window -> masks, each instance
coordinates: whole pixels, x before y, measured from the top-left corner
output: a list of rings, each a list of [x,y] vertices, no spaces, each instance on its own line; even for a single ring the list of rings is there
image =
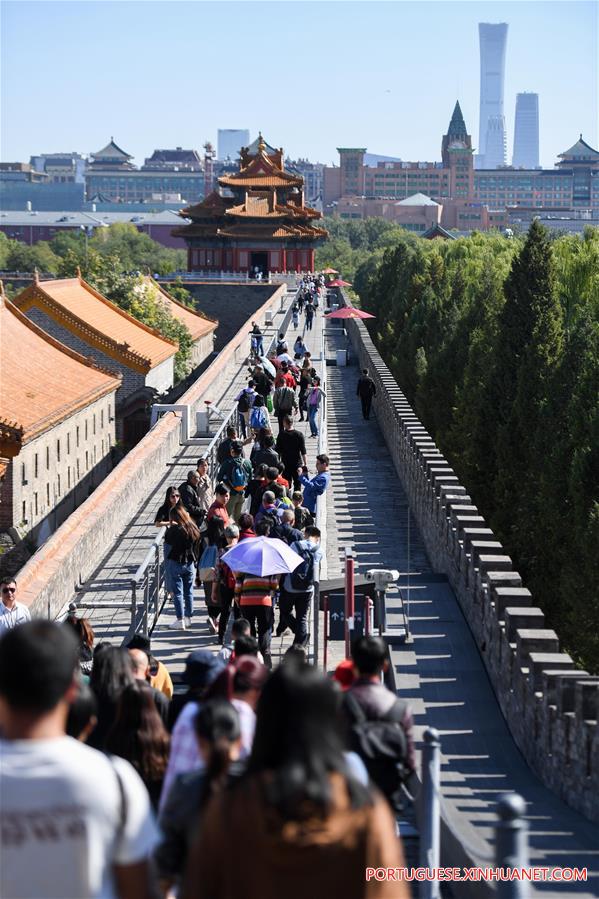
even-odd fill
[[[34,494],[34,505],[35,515],[37,518],[38,512],[38,494],[36,491]]]
[[[50,453],[48,445],[46,448],[46,467],[48,471],[50,468]]]
[[[85,423],[85,439],[87,442],[88,436],[88,421],[86,418]]]
[[[77,478],[79,481],[80,475],[80,462],[79,458],[77,458],[76,463]]]
[[[80,443],[80,430],[78,425],[76,428],[76,447],[79,447]]]
[[[39,458],[37,452],[34,456],[34,476],[37,477],[39,472]]]
[[[61,462],[60,461],[60,451],[61,453],[60,439],[57,439],[56,454],[57,452],[57,461]]]
[[[50,505],[50,485],[48,482],[46,485],[46,498],[48,509]]]
[[[67,455],[71,454],[70,453],[70,433],[71,432],[67,433]]]
[[[61,495],[61,478],[59,473],[57,476],[57,494],[59,498]]]
[[[100,413],[100,423],[102,429],[104,426],[104,410],[102,409]]]
[[[26,474],[26,468],[25,463],[22,463],[21,468],[21,484],[24,485],[27,483]]]
[[[95,436],[96,432],[96,415],[94,412],[93,417],[93,433]]]
[[[26,501],[23,501],[22,506],[22,522],[26,522],[27,521],[26,514]]]
[[[71,469],[69,466],[67,469],[67,489],[70,489],[71,485]]]
[[[90,452],[86,451],[85,456],[85,470],[88,471],[89,467],[89,453]]]

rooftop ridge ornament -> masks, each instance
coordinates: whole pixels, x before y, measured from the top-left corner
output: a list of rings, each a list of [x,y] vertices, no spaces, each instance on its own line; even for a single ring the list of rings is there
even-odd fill
[[[261,154],[265,154],[266,150],[266,144],[263,137],[261,132],[259,130],[258,141],[258,152]]]

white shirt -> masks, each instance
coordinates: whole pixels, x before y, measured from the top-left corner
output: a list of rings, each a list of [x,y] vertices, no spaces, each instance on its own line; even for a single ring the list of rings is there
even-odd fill
[[[158,840],[158,832],[151,812],[148,794],[140,777],[129,763],[119,758],[111,758],[67,736],[44,740],[0,741],[0,790],[2,809],[2,840],[0,848],[0,895],[16,899],[112,899],[116,896],[112,867],[137,863],[149,857]],[[123,803],[117,769],[125,798]],[[122,816],[125,821],[121,831]]]
[[[256,725],[256,714],[249,704],[243,700],[239,699],[234,698],[230,701],[239,714],[241,737],[241,744],[240,759],[248,758],[251,753],[254,737]]]
[[[7,608],[3,601],[0,601],[0,633],[5,630],[9,630],[19,625],[32,619],[28,607],[21,603],[16,601],[12,609]]]
[[[177,719],[172,733],[169,759],[165,776],[163,782],[159,806],[162,811],[171,787],[177,776],[204,767],[205,763],[199,752],[199,746],[194,724],[198,712],[200,707],[198,702],[190,701],[182,709]]]

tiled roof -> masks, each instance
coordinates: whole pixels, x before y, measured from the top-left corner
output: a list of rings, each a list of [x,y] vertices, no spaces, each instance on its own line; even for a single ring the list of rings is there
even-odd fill
[[[223,176],[218,179],[219,183],[223,186],[238,187],[288,187],[302,184],[302,178],[282,172],[278,172],[271,174],[263,173],[251,174],[241,173],[228,176]]]
[[[223,197],[216,191],[212,191],[205,199],[198,203],[185,208],[180,211],[179,215],[184,218],[195,218],[216,217],[224,215],[228,206],[231,201]]]
[[[440,205],[429,197],[421,193],[417,193],[395,203],[396,206],[437,206]]]
[[[315,227],[286,224],[278,226],[274,222],[270,227],[266,224],[261,227],[256,226],[250,227],[245,222],[218,229],[217,236],[222,237],[257,239],[313,239],[327,236],[327,232],[323,229]]]
[[[557,155],[559,158],[582,157],[596,160],[599,156],[599,152],[593,148],[583,140],[581,133],[578,140],[571,148]]]
[[[0,295],[0,317],[2,340],[2,352],[0,356],[0,430],[5,437],[11,429],[22,432],[22,441],[26,442],[75,412],[118,388],[121,378],[100,368],[53,338],[32,322],[4,297]]]
[[[216,329],[218,325],[218,321],[213,320],[186,306],[174,299],[162,286],[149,276],[147,276],[147,280],[159,291],[162,300],[169,309],[172,315],[184,324],[190,332],[191,336],[194,341]]]
[[[112,137],[111,140],[107,145],[97,152],[91,154],[94,159],[111,158],[115,158],[132,159],[133,157],[120,148],[114,141]]]
[[[15,304],[25,312],[33,306],[40,305],[58,320],[62,326],[75,333],[113,358],[117,359],[135,370],[145,373],[177,352],[177,344],[163,337],[156,331],[143,324],[109,301],[80,278],[34,282],[15,299]]]

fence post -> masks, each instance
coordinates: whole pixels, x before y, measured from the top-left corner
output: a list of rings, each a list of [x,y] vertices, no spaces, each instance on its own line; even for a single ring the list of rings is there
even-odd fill
[[[131,600],[131,623],[130,630],[132,636],[135,632],[135,625],[137,614],[137,587],[136,583],[133,579],[131,582],[132,591]]]
[[[353,632],[354,628],[355,601],[354,588],[354,561],[353,552],[350,547],[346,547],[345,552],[345,657],[350,658],[351,638],[350,632]]]
[[[420,838],[420,867],[439,868],[440,864],[440,763],[441,745],[438,731],[433,728],[427,728],[423,734],[424,744],[422,754],[422,824]],[[430,880],[421,883],[420,896],[424,899],[439,899],[439,880]]]
[[[506,793],[499,797],[497,805],[498,819],[495,830],[495,840],[496,866],[503,869],[524,868],[529,864],[527,834],[528,826],[524,816],[526,809],[526,804],[523,798],[517,793]],[[497,885],[497,896],[501,899],[526,899],[530,894],[527,882],[515,880],[499,881]]]
[[[313,639],[313,654],[314,664],[317,668],[318,666],[320,635],[319,604],[320,605],[319,585],[315,582],[313,596],[313,621],[312,625]]]
[[[152,632],[157,623],[159,612],[160,584],[160,544],[155,544],[154,581],[154,615],[152,625]]]
[[[324,623],[323,656],[323,669],[325,673],[327,672],[328,662],[328,652],[329,630],[329,599],[328,594],[325,594],[323,602],[324,614]]]

